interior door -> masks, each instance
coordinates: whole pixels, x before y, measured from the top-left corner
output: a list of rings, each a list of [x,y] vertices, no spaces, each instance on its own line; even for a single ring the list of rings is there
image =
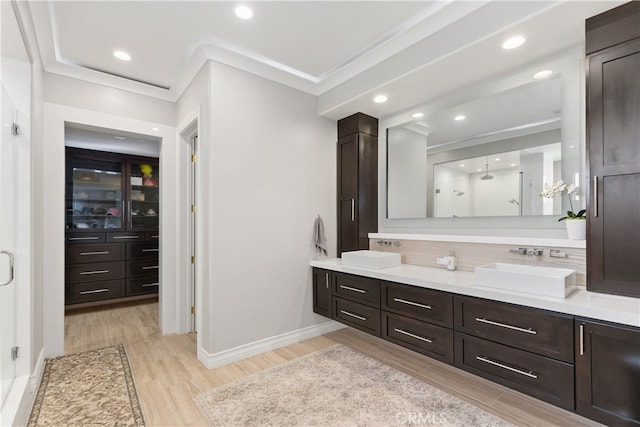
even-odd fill
[[[0,408],[3,406],[16,375],[16,363],[14,359],[12,350],[16,345],[16,281],[14,275],[14,268],[16,248],[16,190],[15,167],[18,163],[17,129],[15,124],[19,122],[16,116],[17,111],[8,93],[2,84],[2,131],[0,141],[0,378],[1,382],[0,393]]]

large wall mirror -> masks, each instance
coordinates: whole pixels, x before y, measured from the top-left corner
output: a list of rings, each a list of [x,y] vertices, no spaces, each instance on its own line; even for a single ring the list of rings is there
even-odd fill
[[[487,82],[472,89],[414,108],[417,113],[404,112],[404,120],[400,115],[386,121],[386,214],[387,219],[432,218],[561,216],[569,204],[566,198],[547,199],[539,196],[545,185],[561,180],[582,187],[583,174],[582,95],[583,79],[580,68],[583,64],[579,54],[568,52],[554,59]],[[584,206],[584,198],[579,191],[577,205]],[[534,76],[543,70],[552,71]]]

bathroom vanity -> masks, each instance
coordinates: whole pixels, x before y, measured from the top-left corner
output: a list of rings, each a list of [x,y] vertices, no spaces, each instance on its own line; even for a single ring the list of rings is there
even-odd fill
[[[337,260],[313,261],[314,312],[407,348],[568,410],[609,425],[637,425],[640,421],[640,372],[637,367],[640,356],[640,299],[596,294],[580,289],[565,299],[477,287],[473,273],[462,271],[451,272],[441,269],[404,264],[399,267],[379,270],[362,269],[345,266]]]

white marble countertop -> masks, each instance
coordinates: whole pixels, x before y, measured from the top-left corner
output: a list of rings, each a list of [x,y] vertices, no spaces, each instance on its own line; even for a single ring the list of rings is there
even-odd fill
[[[640,327],[640,299],[634,298],[590,292],[581,287],[568,297],[563,299],[482,287],[475,284],[475,276],[473,272],[459,271],[450,271],[443,269],[404,264],[398,267],[376,270],[359,268],[348,266],[343,266],[340,259],[323,259],[311,261],[312,266],[325,269],[427,288],[445,291],[459,294],[554,311],[567,314]]]

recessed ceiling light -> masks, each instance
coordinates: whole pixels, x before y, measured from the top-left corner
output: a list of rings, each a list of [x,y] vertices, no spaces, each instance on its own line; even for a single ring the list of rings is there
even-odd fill
[[[495,158],[494,161],[499,161],[502,159],[498,158]]]
[[[477,170],[478,172],[482,172],[484,170],[482,168],[478,168]]]
[[[127,138],[120,136],[114,136],[115,139],[121,140],[125,140]]]
[[[235,8],[235,13],[237,17],[244,20],[248,20],[252,18],[253,17],[253,13],[252,9],[246,6],[239,6]]]
[[[126,52],[118,50],[116,51],[114,51],[113,54],[116,58],[121,60],[124,61],[129,61],[131,60],[131,56]]]
[[[544,79],[552,75],[554,71],[550,70],[543,70],[534,74],[533,77],[535,79]]]
[[[463,164],[459,164],[459,167],[463,167],[466,165]]]
[[[411,116],[414,118],[422,118],[424,115],[424,113],[423,113],[417,112],[419,113],[415,113]]]
[[[387,96],[383,95],[379,95],[375,97],[374,100],[375,103],[383,103],[387,101],[388,100]]]
[[[567,148],[571,149],[575,148],[575,145],[571,145]]]
[[[508,50],[516,48],[520,46],[525,42],[525,38],[521,36],[517,36],[510,38],[507,40],[502,44],[502,48]]]
[[[462,115],[458,115],[453,119],[456,121],[462,121],[466,119],[466,116]]]
[[[159,128],[155,127],[154,128],[153,126],[152,131],[159,131]]]
[[[514,162],[513,164],[512,162],[511,167],[513,167],[517,166]]]

